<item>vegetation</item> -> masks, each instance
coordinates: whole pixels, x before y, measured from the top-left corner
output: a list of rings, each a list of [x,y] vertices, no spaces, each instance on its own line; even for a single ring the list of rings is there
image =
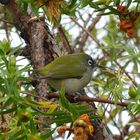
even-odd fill
[[[0,49],[0,136],[0,140],[41,140],[62,138],[66,137],[65,131],[69,131],[68,138],[72,132],[74,140],[83,139],[83,140],[90,139],[102,140],[106,139],[123,140],[138,140],[140,136],[140,78],[139,80],[140,56],[140,11],[139,0],[80,0],[17,0],[0,0]],[[82,93],[88,94],[87,96],[71,97],[66,98],[64,90],[59,91],[59,95],[50,88],[45,79],[38,79],[35,69],[44,66],[60,55],[78,52],[85,52],[92,56],[101,67],[95,70],[91,81]],[[71,124],[70,126],[66,124]],[[80,133],[81,137],[78,135]]]

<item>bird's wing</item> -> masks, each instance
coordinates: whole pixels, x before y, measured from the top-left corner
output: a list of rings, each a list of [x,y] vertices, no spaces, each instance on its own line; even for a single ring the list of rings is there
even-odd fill
[[[63,60],[61,62],[58,58],[58,60],[54,61],[46,66],[38,69],[37,72],[41,75],[46,77],[47,78],[59,79],[72,78],[81,78],[86,71],[86,68],[84,64],[80,61],[78,60],[80,59],[75,59],[74,63],[72,60],[69,60],[69,61],[65,63]]]
[[[51,78],[58,79],[73,78],[81,78],[82,77],[84,72],[86,72],[86,69],[84,67],[78,66],[73,66],[75,67],[68,65],[70,66],[66,66],[62,64],[63,65],[60,65],[56,67],[55,67],[50,71],[47,73],[46,77]]]

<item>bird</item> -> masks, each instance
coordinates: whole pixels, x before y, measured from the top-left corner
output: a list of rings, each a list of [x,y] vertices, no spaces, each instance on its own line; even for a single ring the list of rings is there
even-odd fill
[[[91,80],[94,68],[96,68],[98,67],[97,63],[93,60],[91,56],[85,53],[73,53],[75,54],[70,54],[61,56],[55,59],[52,62],[45,66],[37,69],[36,71],[41,77],[45,78],[50,86],[56,90],[61,90],[62,86],[65,90],[65,93],[69,94],[67,95],[72,95],[84,88],[90,81]]]

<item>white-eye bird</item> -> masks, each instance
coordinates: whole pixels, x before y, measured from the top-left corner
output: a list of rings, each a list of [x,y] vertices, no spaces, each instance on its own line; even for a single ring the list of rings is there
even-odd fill
[[[94,68],[98,66],[92,58],[92,57],[84,53],[76,53],[78,54],[74,54],[64,55],[62,56],[57,58],[53,61],[47,65],[43,67],[36,70],[38,74],[47,79],[50,86],[54,88],[56,90],[60,90],[63,86],[64,88],[66,93],[70,95],[71,94],[73,94],[84,88],[90,81],[92,77],[93,72],[93,68]]]

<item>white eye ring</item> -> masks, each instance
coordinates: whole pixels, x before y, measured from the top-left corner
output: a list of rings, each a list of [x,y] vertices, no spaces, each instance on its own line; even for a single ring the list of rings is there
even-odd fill
[[[93,62],[90,58],[88,61],[88,65],[91,66],[92,66]]]

